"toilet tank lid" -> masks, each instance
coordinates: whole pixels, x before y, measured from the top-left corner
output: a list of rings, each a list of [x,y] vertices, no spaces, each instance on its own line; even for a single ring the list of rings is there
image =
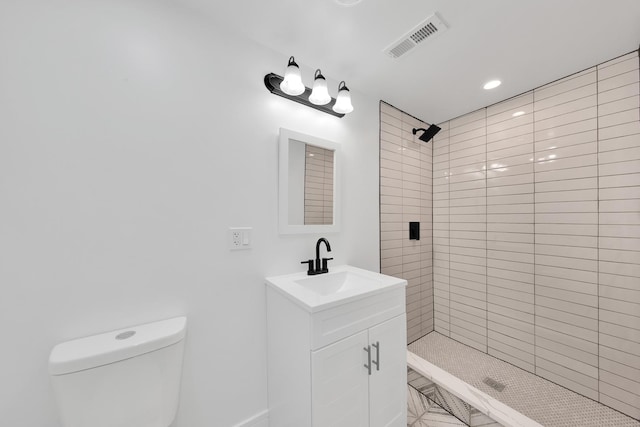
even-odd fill
[[[69,341],[56,345],[51,352],[49,360],[49,374],[54,375],[62,375],[105,365],[157,350],[174,344],[182,340],[186,333],[186,317],[178,317],[170,319],[122,329]]]

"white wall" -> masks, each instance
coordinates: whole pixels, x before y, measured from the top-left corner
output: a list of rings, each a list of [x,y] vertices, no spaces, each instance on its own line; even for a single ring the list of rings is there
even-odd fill
[[[277,133],[280,126],[342,143],[343,151],[343,232],[329,237],[335,261],[378,270],[378,102],[352,91],[356,111],[341,120],[269,94],[261,79],[270,71],[281,73],[287,58],[224,32],[180,6],[162,1],[2,1],[0,7],[0,304],[2,347],[0,354],[0,424],[10,426],[58,426],[47,371],[48,352],[58,342],[134,324],[186,314],[190,321],[178,426],[231,426],[267,408],[263,276],[302,270],[300,260],[311,258],[317,236],[279,236],[277,232]],[[226,247],[227,226],[254,226],[252,251],[231,252]]]

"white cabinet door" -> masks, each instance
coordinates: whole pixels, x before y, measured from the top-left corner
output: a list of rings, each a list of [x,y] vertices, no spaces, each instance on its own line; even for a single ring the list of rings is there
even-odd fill
[[[312,427],[369,427],[369,378],[368,371],[364,366],[367,362],[367,354],[364,349],[369,343],[367,331],[363,331],[316,351],[311,352],[312,380]]]
[[[406,337],[406,315],[401,315],[380,324],[369,329],[369,342],[372,346],[372,360],[378,362],[378,367],[373,363],[373,372],[369,378],[370,384],[370,427],[406,427],[407,417],[407,407],[406,398],[407,388]],[[373,345],[378,344],[377,350]]]

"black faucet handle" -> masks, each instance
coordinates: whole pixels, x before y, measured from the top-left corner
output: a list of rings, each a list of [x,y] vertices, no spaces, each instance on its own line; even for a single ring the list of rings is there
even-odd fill
[[[311,259],[307,261],[302,261],[301,264],[308,264],[308,268],[307,275],[312,275],[315,273],[313,268],[314,262],[315,261]]]
[[[332,256],[331,258],[322,258],[322,269],[324,272],[328,272],[328,262],[329,260],[333,260]]]

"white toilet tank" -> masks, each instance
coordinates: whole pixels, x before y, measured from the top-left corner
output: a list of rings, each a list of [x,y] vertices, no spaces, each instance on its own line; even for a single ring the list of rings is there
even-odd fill
[[[59,344],[52,350],[49,361],[49,369],[63,427],[168,427],[174,420],[178,406],[186,321],[185,316],[87,337]]]

